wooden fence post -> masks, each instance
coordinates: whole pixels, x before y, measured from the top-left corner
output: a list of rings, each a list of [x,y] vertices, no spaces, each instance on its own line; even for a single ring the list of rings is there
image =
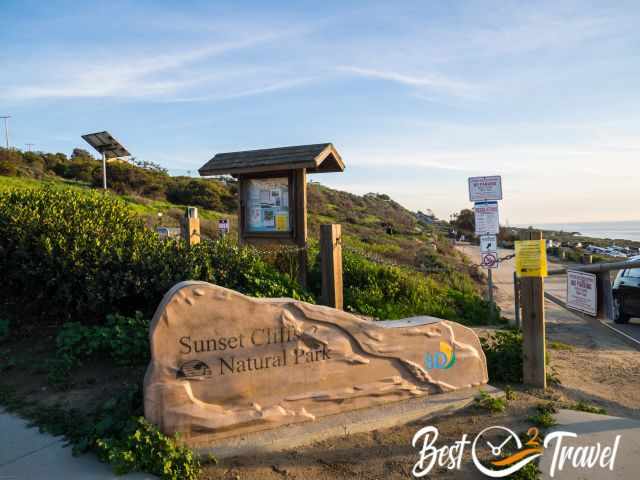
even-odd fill
[[[546,362],[544,292],[544,281],[542,277],[520,277],[520,284],[522,315],[523,355],[523,383],[541,388],[546,388]],[[520,240],[542,240],[542,233],[538,231],[522,231]]]
[[[188,248],[199,243],[201,239],[200,234],[200,223],[198,215],[198,209],[195,207],[187,207],[185,215],[181,220],[182,232],[182,238],[186,241]]]
[[[343,286],[342,263],[341,234],[341,225],[337,224],[327,224],[321,225],[320,234],[320,248],[321,262],[322,284],[322,300],[324,304],[339,309],[343,309]]]

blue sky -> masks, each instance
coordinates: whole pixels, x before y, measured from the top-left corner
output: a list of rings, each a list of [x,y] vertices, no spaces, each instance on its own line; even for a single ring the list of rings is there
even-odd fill
[[[80,134],[107,129],[139,159],[157,161],[176,175],[194,171],[217,152],[333,141],[348,166],[344,174],[314,175],[313,179],[353,193],[385,192],[413,210],[431,208],[441,218],[468,206],[466,177],[502,173],[505,197],[501,207],[502,222],[521,223],[639,219],[640,89],[640,2],[594,2],[308,1],[282,2],[110,1],[0,1],[0,113],[11,113],[11,143],[20,149],[33,142],[39,150],[68,152],[83,144]]]

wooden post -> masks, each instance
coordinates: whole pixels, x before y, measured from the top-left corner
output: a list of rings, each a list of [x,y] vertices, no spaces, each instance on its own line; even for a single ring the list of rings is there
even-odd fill
[[[546,388],[546,369],[545,356],[546,352],[545,337],[544,285],[543,277],[521,277],[520,282],[522,313],[523,357],[523,380],[525,384],[541,388]],[[520,240],[541,240],[543,234],[539,231],[522,231]]]
[[[295,217],[295,242],[300,249],[298,253],[298,266],[297,279],[301,286],[306,288],[307,284],[307,253],[306,249],[307,245],[307,193],[306,170],[305,168],[294,170],[294,179],[295,191],[294,189],[295,205],[294,211]]]
[[[198,211],[196,207],[187,207],[185,215],[181,220],[182,232],[182,237],[186,241],[188,248],[199,243],[201,239],[200,234],[200,222],[198,216]]]
[[[343,286],[342,263],[341,236],[341,225],[337,224],[326,224],[321,226],[320,237],[321,271],[322,277],[322,300],[325,305],[342,310],[343,308]]]
[[[614,310],[612,288],[610,274],[610,270],[596,273],[597,299],[597,318],[601,319],[614,320]]]

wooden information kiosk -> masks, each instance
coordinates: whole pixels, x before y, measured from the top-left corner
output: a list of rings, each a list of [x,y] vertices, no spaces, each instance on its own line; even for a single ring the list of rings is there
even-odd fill
[[[314,173],[344,172],[344,164],[338,152],[331,143],[318,144],[224,153],[217,154],[198,171],[202,177],[230,174],[239,180],[239,206],[238,219],[240,244],[250,244],[261,247],[288,245],[300,247],[298,259],[298,281],[306,286],[307,204],[306,175]]]

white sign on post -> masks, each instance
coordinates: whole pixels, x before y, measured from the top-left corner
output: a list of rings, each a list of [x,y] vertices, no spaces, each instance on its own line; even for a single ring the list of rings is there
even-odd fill
[[[218,223],[218,229],[221,234],[224,235],[228,234],[229,230],[229,224],[228,219],[220,219]]]
[[[485,176],[483,177],[471,177],[468,179],[469,189],[469,198],[471,202],[486,201],[491,201],[502,200],[502,193],[501,176]]]
[[[484,202],[476,202],[474,206],[475,220],[475,231],[476,235],[495,235],[499,233],[499,209],[497,201],[488,201]]]
[[[481,235],[480,240],[481,266],[488,268],[498,268],[499,265],[497,247],[497,235]]]
[[[597,293],[596,274],[587,273],[569,270],[567,273],[567,306],[582,312],[593,316],[597,316]]]

